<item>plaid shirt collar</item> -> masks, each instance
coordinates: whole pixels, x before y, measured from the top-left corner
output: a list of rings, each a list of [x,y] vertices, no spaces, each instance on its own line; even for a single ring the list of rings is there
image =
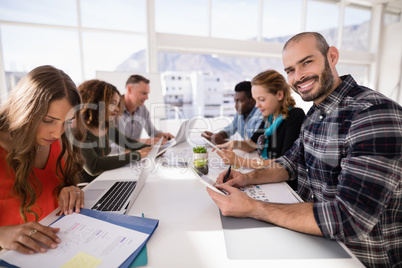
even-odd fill
[[[317,111],[321,114],[328,114],[330,113],[339,107],[339,103],[348,95],[349,91],[357,85],[356,81],[355,81],[351,75],[340,76],[340,78],[342,81],[340,85],[325,99],[321,102],[318,106],[314,104],[313,105],[307,114],[307,116],[309,116],[313,113]]]

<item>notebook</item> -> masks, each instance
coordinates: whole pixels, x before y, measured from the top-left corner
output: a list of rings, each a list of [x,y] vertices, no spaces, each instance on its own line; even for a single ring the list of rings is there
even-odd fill
[[[160,146],[160,148],[156,156],[160,156],[170,148],[174,146],[182,143],[186,141],[187,140],[186,133],[187,128],[191,126],[190,125],[189,120],[185,120],[181,125],[176,136],[172,139],[170,140],[166,143]]]
[[[131,164],[121,168],[104,172],[101,176],[108,176],[110,173],[110,180],[95,180],[84,188],[85,194],[85,201],[84,208],[92,209],[102,211],[114,212],[121,214],[127,214],[144,186],[149,174],[153,169],[155,165],[155,158],[163,139],[162,139],[152,148],[147,157],[138,162],[133,165]]]

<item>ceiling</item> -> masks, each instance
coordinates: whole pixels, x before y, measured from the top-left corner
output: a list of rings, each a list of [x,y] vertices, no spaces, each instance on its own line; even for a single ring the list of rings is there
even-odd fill
[[[387,10],[397,12],[402,12],[402,0],[346,0],[346,2],[359,4],[363,5],[370,6],[374,4],[385,4]],[[341,2],[343,0],[334,0],[337,2]]]
[[[402,11],[402,0],[390,0],[392,1],[388,1],[387,7],[392,8],[394,8],[400,11]]]

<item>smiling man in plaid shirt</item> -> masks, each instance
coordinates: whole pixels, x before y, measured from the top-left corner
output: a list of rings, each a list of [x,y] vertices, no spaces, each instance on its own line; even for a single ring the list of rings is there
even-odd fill
[[[339,77],[335,67],[339,58],[339,51],[334,47],[329,47],[324,38],[318,33],[301,33],[291,38],[285,45],[283,52],[283,61],[289,84],[306,101],[314,101],[313,106],[307,114],[299,138],[288,152],[268,168],[245,174],[233,171],[228,182],[218,186],[231,194],[223,196],[207,189],[210,195],[220,208],[224,216],[251,217],[301,232],[317,235],[341,241],[368,267],[402,267],[402,188],[401,184],[402,168],[402,107],[396,103],[375,91],[358,85],[350,75]],[[278,204],[255,201],[235,188],[248,185],[291,180],[297,177],[299,182],[298,193],[305,202],[296,204]],[[222,183],[224,172],[217,178],[217,183]]]

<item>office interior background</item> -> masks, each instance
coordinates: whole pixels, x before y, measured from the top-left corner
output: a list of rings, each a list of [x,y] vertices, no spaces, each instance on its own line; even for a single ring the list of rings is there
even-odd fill
[[[151,78],[151,94],[147,105],[158,104],[152,111],[154,120],[178,118],[178,109],[185,117],[199,115],[210,117],[234,115],[233,89],[236,83],[251,79],[260,72],[269,69],[274,69],[285,75],[281,58],[282,47],[291,36],[301,31],[319,31],[330,44],[340,49],[340,60],[337,66],[339,74],[352,74],[357,82],[380,92],[401,104],[402,98],[402,0],[178,0],[0,0],[0,97],[3,102],[8,93],[27,72],[39,65],[49,64],[61,69],[71,76],[77,85],[88,79],[98,78],[113,83],[124,93],[124,83],[130,74],[139,73]],[[305,103],[295,95],[298,106],[307,111],[312,103]]]

